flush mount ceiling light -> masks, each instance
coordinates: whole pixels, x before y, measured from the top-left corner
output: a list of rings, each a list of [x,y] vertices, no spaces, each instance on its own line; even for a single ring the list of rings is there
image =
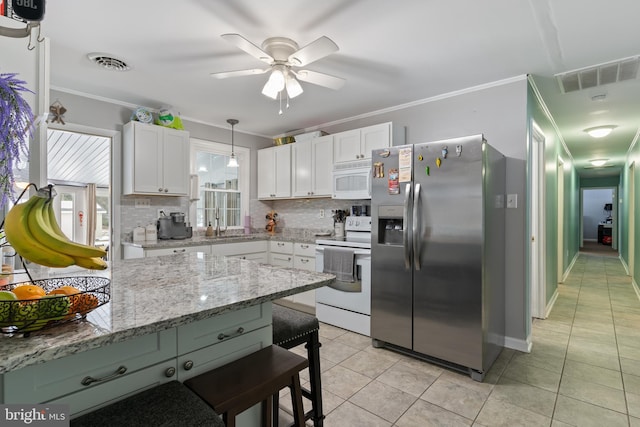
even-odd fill
[[[87,54],[87,58],[94,63],[103,68],[110,71],[127,71],[133,68],[123,60],[117,58],[110,54],[105,53],[94,52]]]
[[[234,168],[240,167],[235,156],[234,149],[234,126],[239,123],[239,121],[235,119],[228,119],[227,121],[231,126],[231,133],[232,151],[227,167]]]
[[[239,34],[223,34],[221,37],[257,59],[266,63],[270,67],[263,69],[251,69],[214,73],[210,76],[220,79],[231,77],[270,73],[268,80],[262,90],[262,94],[274,100],[279,99],[280,105],[279,114],[282,114],[282,102],[283,94],[286,90],[286,108],[289,108],[289,100],[302,94],[303,89],[298,80],[336,90],[344,86],[345,80],[334,76],[309,70],[294,70],[294,68],[305,66],[338,51],[338,46],[330,39],[324,36],[319,38],[302,48],[294,41],[288,38],[280,37],[267,38],[260,48]]]
[[[607,126],[600,126],[584,129],[584,131],[594,138],[600,138],[604,137],[608,135],[612,132],[615,127],[616,126],[609,125],[605,125]]]
[[[594,159],[589,162],[595,167],[600,167],[604,165],[608,160],[609,159]]]

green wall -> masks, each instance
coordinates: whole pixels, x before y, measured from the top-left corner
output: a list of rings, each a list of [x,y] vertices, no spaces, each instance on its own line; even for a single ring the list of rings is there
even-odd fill
[[[532,133],[532,121],[540,128],[545,136],[544,163],[545,163],[544,194],[546,273],[546,299],[548,305],[557,289],[559,270],[563,275],[567,270],[579,252],[580,222],[580,182],[571,155],[566,151],[565,146],[543,101],[538,95],[535,89],[535,83],[530,80],[527,103],[530,126],[529,133]],[[559,176],[558,167],[560,160],[562,164],[564,198],[559,202],[563,204],[563,240],[562,257],[560,263],[558,255],[558,214],[559,210],[558,191]],[[531,171],[528,171],[528,188],[531,189]],[[530,159],[533,154],[532,147],[529,147]]]
[[[635,285],[639,282],[640,276],[640,240],[638,237],[640,230],[640,214],[638,206],[638,202],[640,198],[640,167],[640,148],[636,137],[629,150],[625,165],[620,177],[620,181],[618,198],[619,202],[618,208],[620,213],[619,234],[619,252],[622,259],[629,268],[633,267],[633,273],[632,278]],[[630,167],[634,170],[633,190],[634,194],[634,206],[631,206],[630,187],[631,189],[631,180]],[[634,260],[630,260],[630,243],[633,243],[634,251]],[[635,232],[632,236],[629,230],[632,218],[635,228]]]

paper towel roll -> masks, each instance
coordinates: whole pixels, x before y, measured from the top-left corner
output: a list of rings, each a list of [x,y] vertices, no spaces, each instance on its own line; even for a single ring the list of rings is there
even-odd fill
[[[189,197],[191,201],[195,201],[200,199],[199,194],[199,176],[195,174],[191,174],[190,177],[190,190]]]

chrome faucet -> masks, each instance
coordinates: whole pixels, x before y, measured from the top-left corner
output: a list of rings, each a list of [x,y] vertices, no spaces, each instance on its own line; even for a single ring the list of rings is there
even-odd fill
[[[227,227],[225,226],[224,230],[220,228],[219,208],[217,207],[216,206],[215,215],[215,235],[216,237],[220,237],[222,233],[226,232]]]

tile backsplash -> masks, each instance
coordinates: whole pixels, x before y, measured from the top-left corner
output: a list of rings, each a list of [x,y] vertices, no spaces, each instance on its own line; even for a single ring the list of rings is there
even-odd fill
[[[363,204],[370,205],[370,200],[337,200],[329,198],[320,198],[316,199],[296,199],[265,201],[254,199],[250,200],[249,209],[252,232],[264,232],[267,221],[265,217],[268,212],[275,210],[278,214],[277,233],[300,235],[300,233],[312,235],[318,232],[333,232],[334,223],[331,210],[341,209],[349,211],[351,206],[355,204]],[[129,236],[134,228],[138,225],[144,226],[157,220],[159,208],[164,210],[167,215],[171,212],[185,212],[187,216],[186,221],[191,222],[188,217],[189,209],[189,200],[185,197],[170,197],[155,196],[146,198],[150,200],[150,207],[135,207],[136,197],[122,197],[121,202],[121,235],[123,240],[130,240]],[[324,209],[324,217],[320,216],[320,209]],[[201,230],[194,230],[194,234],[198,234]]]

